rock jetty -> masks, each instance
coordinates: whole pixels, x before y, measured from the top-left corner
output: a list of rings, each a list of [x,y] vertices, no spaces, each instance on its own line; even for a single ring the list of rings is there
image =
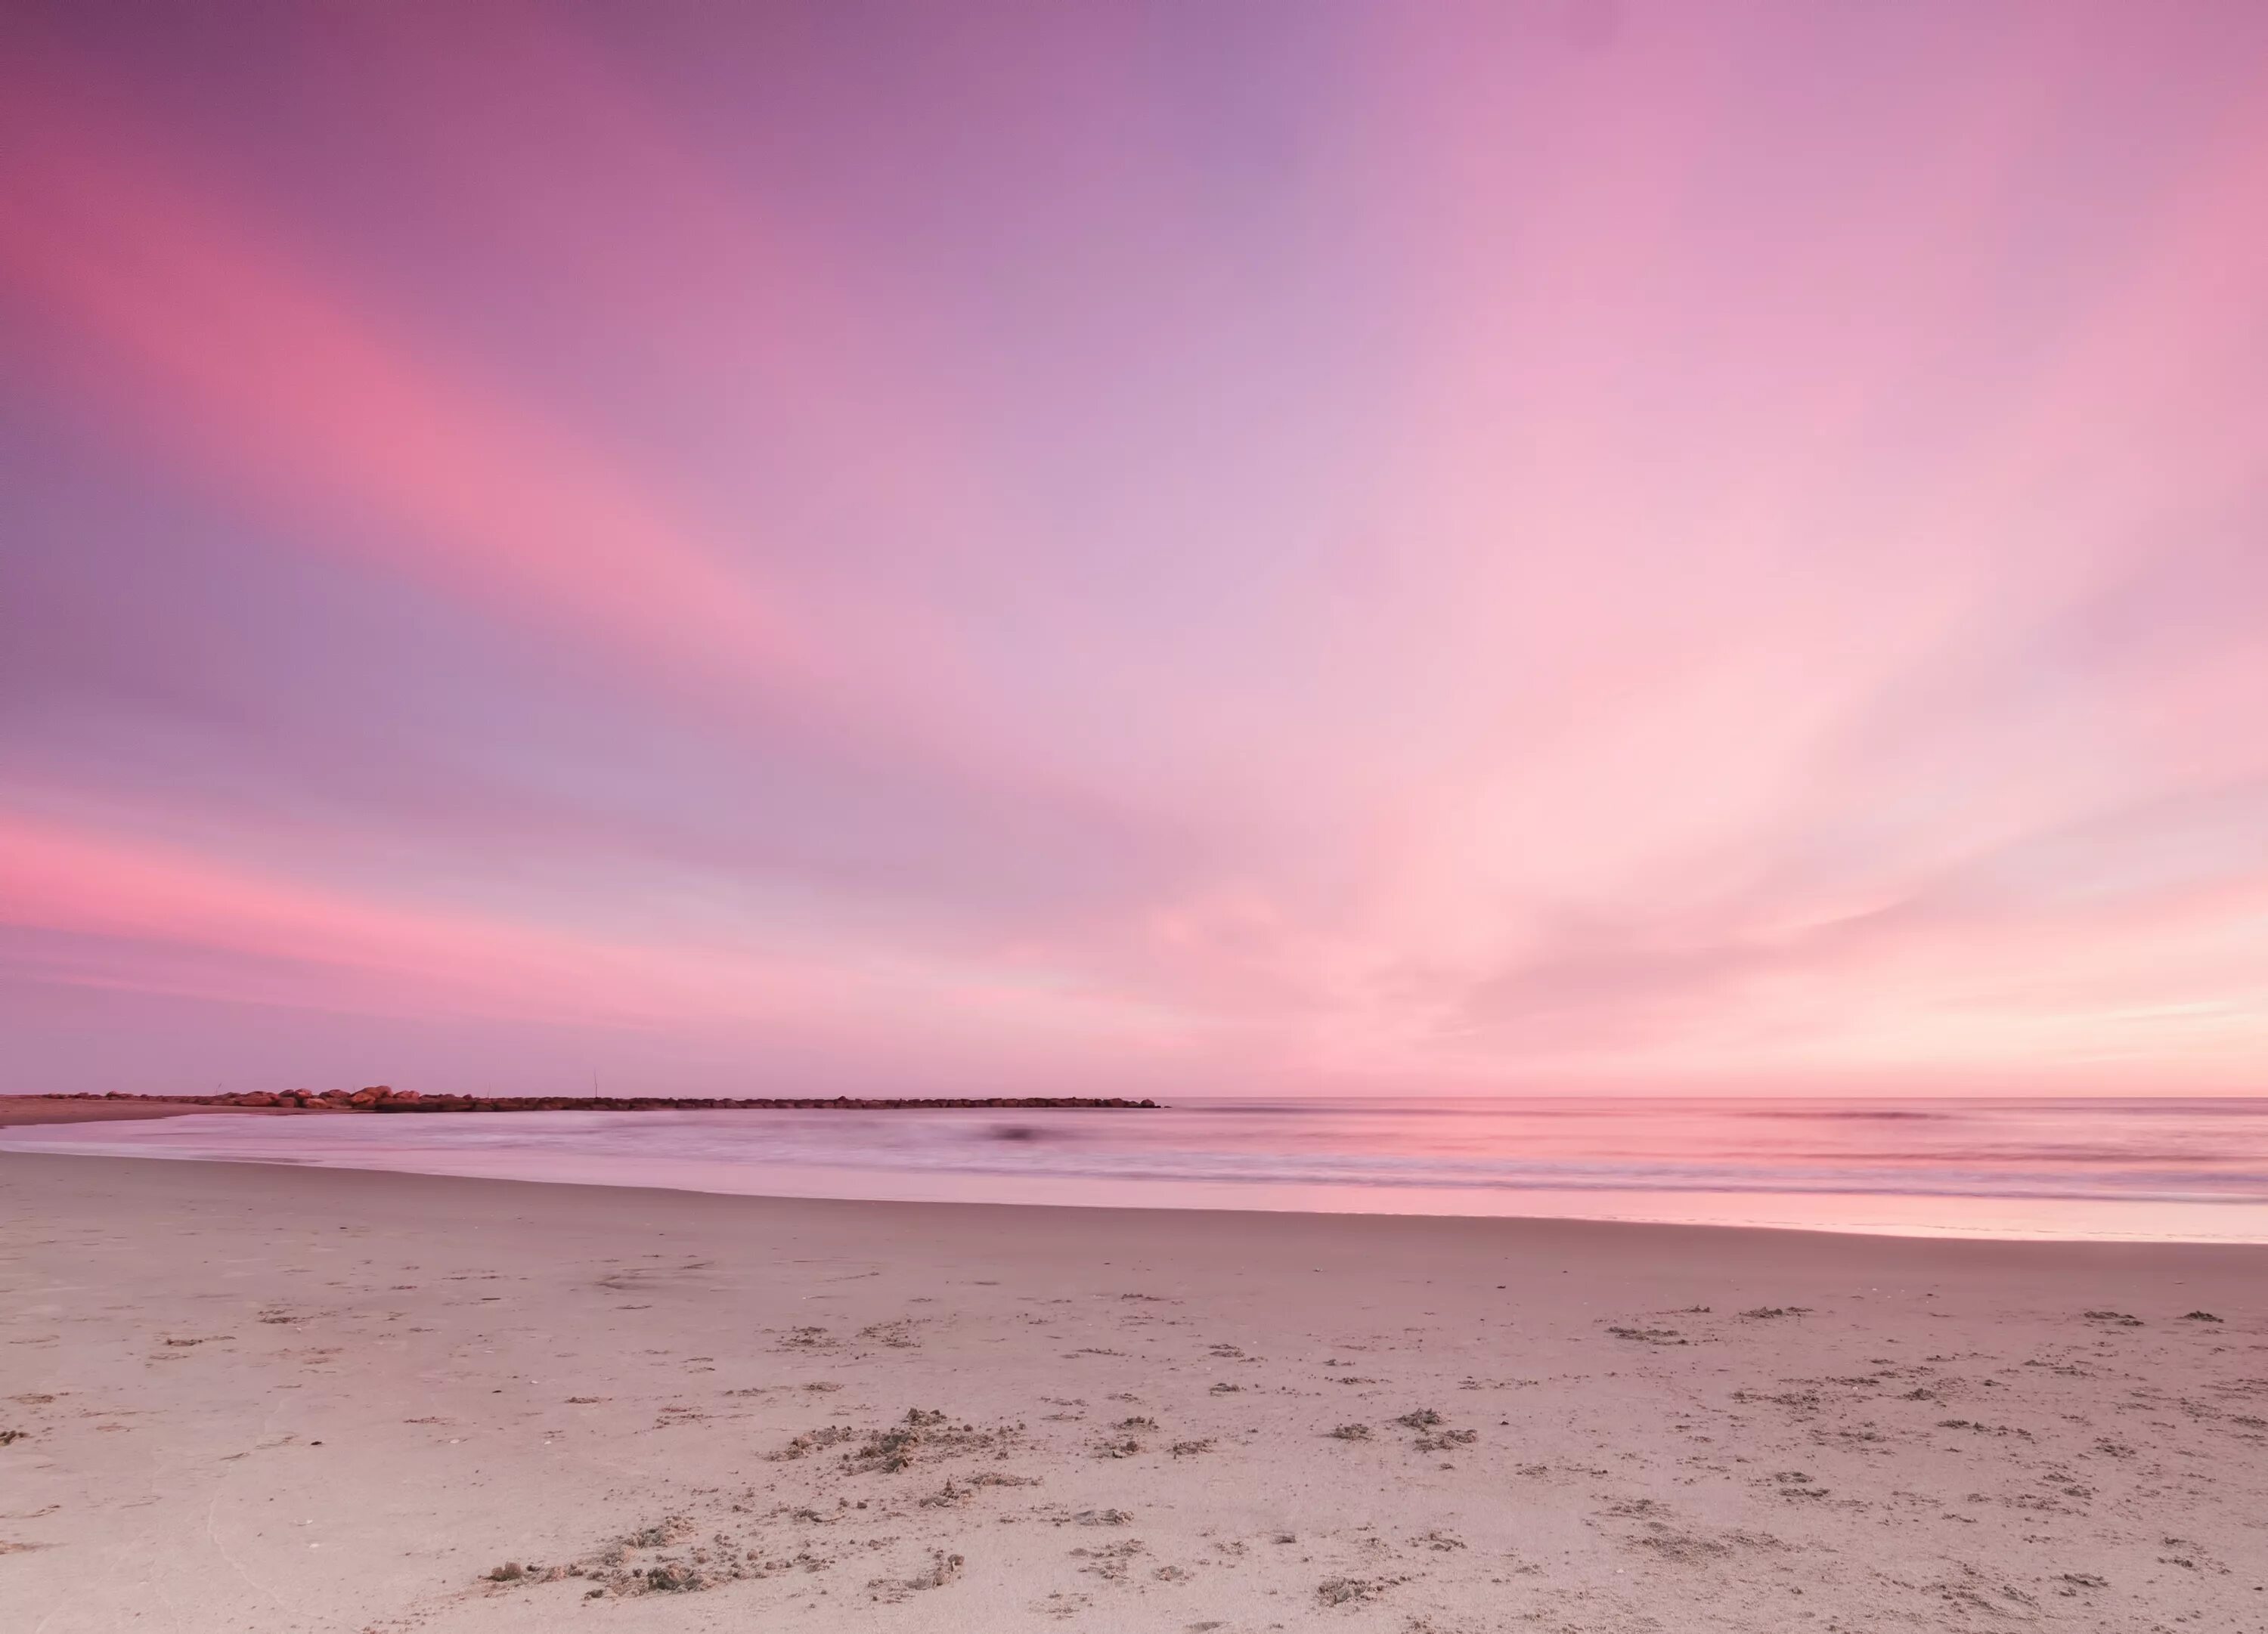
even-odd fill
[[[171,1104],[401,1114],[467,1112],[711,1110],[714,1109],[873,1111],[945,1109],[1158,1109],[1159,1103],[1148,1099],[1079,1097],[908,1098],[873,1099],[797,1097],[719,1098],[590,1096],[508,1096],[426,1095],[376,1085],[360,1089],[255,1091],[218,1094],[145,1097],[120,1093],[57,1094],[40,1100],[128,1101],[160,1100]]]

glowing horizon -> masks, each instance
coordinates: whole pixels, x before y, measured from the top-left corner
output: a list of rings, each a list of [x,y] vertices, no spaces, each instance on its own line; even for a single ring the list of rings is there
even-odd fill
[[[590,1074],[652,1094],[1753,1092],[2229,1094],[2268,1082],[2268,7],[1535,2],[1498,5],[525,7],[12,7],[0,26],[0,970],[1,1092],[352,1085],[566,1093]]]

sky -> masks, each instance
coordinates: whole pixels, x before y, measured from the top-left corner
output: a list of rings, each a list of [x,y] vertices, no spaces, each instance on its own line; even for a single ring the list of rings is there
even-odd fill
[[[2232,1093],[2268,1086],[2268,6],[2079,0],[1496,0],[1491,4],[693,4],[16,1],[0,28],[0,1091],[200,1090],[387,1083],[432,1092],[678,1093]]]

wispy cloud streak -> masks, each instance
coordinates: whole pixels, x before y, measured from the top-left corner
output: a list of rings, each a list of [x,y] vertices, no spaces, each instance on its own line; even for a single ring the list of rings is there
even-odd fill
[[[132,1086],[410,1049],[420,1025],[458,1029],[485,1083],[549,1084],[596,1052],[688,1090],[786,1071],[819,1084],[1336,1087],[2257,1088],[2268,1032],[2267,622],[2268,118],[2251,81],[2268,16],[2240,7],[2040,4],[2001,6],[1557,8],[777,8],[638,15],[606,8],[18,9],[0,55],[0,1019],[59,1012],[0,1088]]]

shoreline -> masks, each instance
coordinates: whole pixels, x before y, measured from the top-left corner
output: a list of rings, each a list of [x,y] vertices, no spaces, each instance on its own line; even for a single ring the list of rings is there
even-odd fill
[[[2260,1277],[2260,1292],[2268,1295],[2268,1243],[2222,1240],[1930,1234],[1743,1222],[1660,1220],[1544,1214],[1470,1214],[1182,1206],[1114,1203],[1030,1202],[975,1198],[887,1198],[710,1190],[684,1187],[211,1158],[0,1150],[0,1178],[16,1163],[158,1167],[250,1176],[297,1175],[316,1184],[337,1180],[471,1189],[502,1188],[533,1196],[556,1195],[561,1209],[608,1208],[626,1198],[651,1210],[689,1201],[729,1211],[737,1208],[902,1215],[909,1226],[921,1227],[924,1211],[994,1218],[1013,1231],[1035,1222],[1050,1234],[1062,1234],[1070,1221],[1099,1219],[1127,1225],[1190,1220],[1192,1232],[1232,1231],[1246,1222],[1283,1222],[1289,1232],[1331,1222],[1359,1234],[1366,1230],[1457,1233],[1465,1227],[1534,1233],[1575,1240],[1590,1233],[1837,1244],[1892,1244],[1952,1251],[2007,1248],[2051,1254],[2059,1250],[2105,1252],[2124,1264],[2128,1250],[2229,1259],[2232,1270]]]
[[[696,1163],[513,1154],[487,1147],[394,1150],[391,1163],[361,1163],[334,1151],[269,1156],[246,1150],[143,1150],[92,1138],[75,1148],[35,1138],[11,1146],[0,1115],[0,1158],[15,1155],[419,1177],[608,1192],[635,1192],[790,1203],[1091,1211],[1359,1219],[1429,1219],[1541,1224],[1585,1222],[1693,1231],[1758,1231],[1940,1242],[2144,1243],[2268,1251],[2268,1239],[2195,1226],[2140,1230],[2140,1211],[2169,1211],[2163,1202],[1933,1192],[1741,1191],[1534,1187],[1489,1193],[1442,1189],[1316,1188],[1301,1181],[1210,1182],[1100,1176],[1020,1176],[998,1171],[941,1172],[804,1164]],[[238,1109],[186,1105],[167,1113],[130,1114],[120,1122]],[[2208,1220],[2220,1209],[2257,1210],[2250,1203],[2180,1204]],[[2032,1222],[1995,1224],[1989,1209],[2029,1208]],[[2042,1208],[2064,1211],[2060,1222],[2039,1223]],[[318,1115],[281,1108],[255,1115]],[[1618,1212],[1608,1200],[1631,1199]]]
[[[1222,1629],[1328,1626],[1378,1634],[1503,1628],[1969,1626],[1966,1593],[2036,1627],[2255,1629],[2268,1588],[2268,1248],[1955,1240],[1618,1223],[785,1200],[308,1168],[0,1154],[0,1226],[16,1296],[0,1312],[11,1374],[0,1592],[48,1634],[92,1634],[148,1619],[185,1630],[551,1630],[588,1614],[624,1630]]]

